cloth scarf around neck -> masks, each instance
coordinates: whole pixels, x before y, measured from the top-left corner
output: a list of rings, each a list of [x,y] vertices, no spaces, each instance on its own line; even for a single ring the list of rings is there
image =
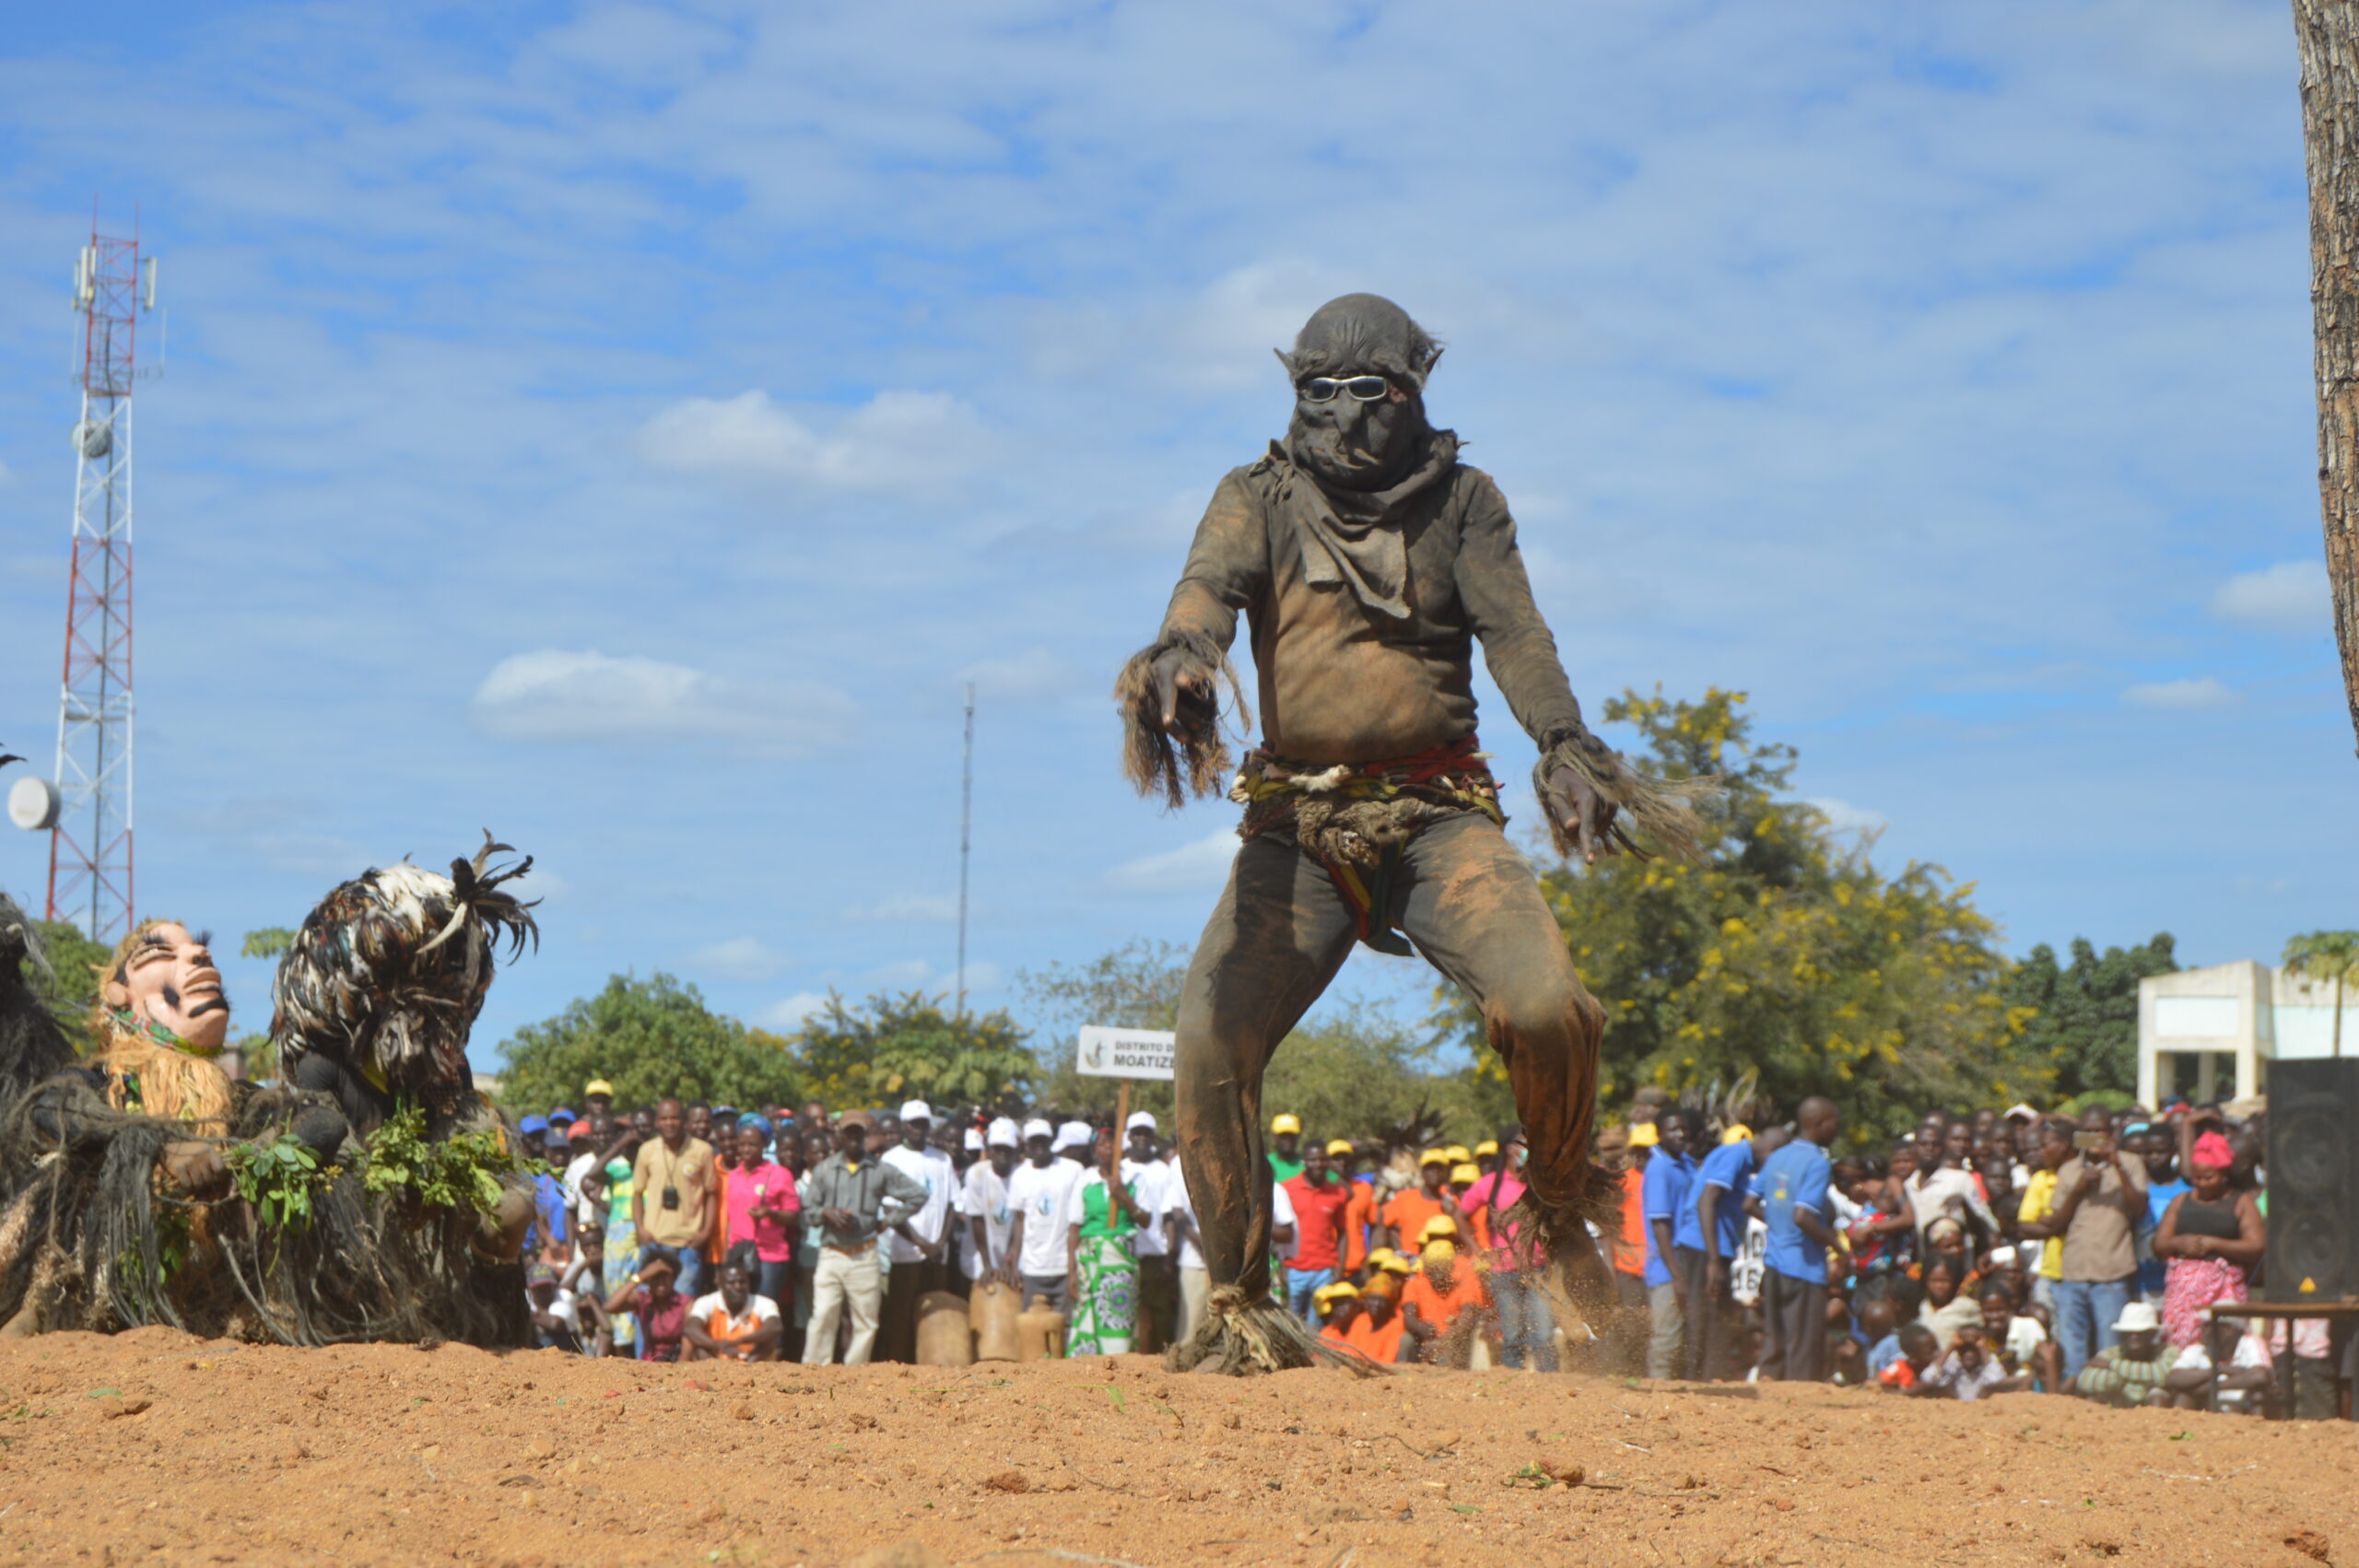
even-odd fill
[[[1363,492],[1322,484],[1311,469],[1273,440],[1269,457],[1282,468],[1278,492],[1282,507],[1300,540],[1306,579],[1315,586],[1347,586],[1364,608],[1391,620],[1408,620],[1406,541],[1398,523],[1411,501],[1449,473],[1456,464],[1459,441],[1452,431],[1433,431],[1426,439],[1422,455],[1389,487]]]

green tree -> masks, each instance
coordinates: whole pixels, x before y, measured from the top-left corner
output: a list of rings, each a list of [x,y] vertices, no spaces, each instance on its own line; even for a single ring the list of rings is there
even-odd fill
[[[1439,1115],[1449,1136],[1472,1142],[1512,1117],[1512,1100],[1502,1079],[1441,1066],[1441,1058],[1455,1041],[1437,1042],[1429,1030],[1406,1025],[1384,1008],[1365,1001],[1346,1000],[1320,1010],[1282,1042],[1264,1078],[1263,1111],[1297,1113],[1313,1136],[1364,1138],[1405,1121],[1422,1106]],[[1039,1094],[1045,1105],[1101,1114],[1115,1103],[1118,1081],[1080,1075],[1075,1070],[1074,1045],[1082,1024],[1167,1029],[1174,1027],[1190,954],[1170,942],[1134,941],[1082,965],[1054,965],[1018,976],[1018,984],[1053,1046],[1045,1065]],[[1174,1106],[1171,1084],[1144,1081],[1133,1084],[1133,1106],[1156,1114],[1168,1132]]]
[[[698,989],[659,971],[646,979],[616,975],[594,996],[577,1000],[554,1018],[523,1027],[499,1047],[503,1062],[501,1098],[511,1106],[528,1111],[577,1101],[585,1082],[603,1077],[614,1085],[617,1106],[638,1107],[668,1096],[747,1106],[786,1103],[795,1097],[801,1083],[797,1063],[780,1036],[763,1035],[708,1008]]]
[[[250,959],[270,959],[281,957],[292,945],[296,933],[291,928],[260,928],[245,933],[241,943],[241,955]]]
[[[49,974],[32,973],[36,992],[60,1023],[78,1054],[87,1054],[93,1047],[87,1021],[99,998],[101,977],[112,956],[112,946],[94,942],[69,922],[44,920],[32,922],[48,965]]]
[[[913,992],[874,995],[856,1009],[836,993],[791,1036],[790,1042],[808,1093],[836,1106],[873,1106],[904,1098],[924,1098],[940,1109],[957,1106],[994,1106],[1005,1093],[1028,1093],[1039,1067],[1021,1030],[1004,1012],[955,1016],[943,1011],[943,997]]]
[[[1719,775],[1727,793],[1707,814],[1704,853],[1698,863],[1617,857],[1583,870],[1557,862],[1541,879],[1579,969],[1607,1012],[1600,1093],[1611,1103],[1647,1084],[1707,1093],[1757,1073],[1759,1094],[1788,1111],[1808,1094],[1825,1094],[1842,1105],[1852,1139],[1902,1131],[1923,1108],[2006,1101],[2046,1090],[2050,1065],[2024,1043],[2025,1018],[2000,992],[2006,967],[1994,926],[1940,867],[1914,861],[1888,878],[1872,863],[1872,837],[1840,835],[1816,808],[1791,795],[1792,748],[1754,740],[1743,694],[1710,688],[1696,702],[1627,692],[1605,704],[1604,718],[1635,726],[1654,771],[1669,778]],[[1438,997],[1440,1019],[1475,1051],[1480,1071],[1497,1077],[1478,1015],[1454,990]]]
[[[2025,1015],[2024,1045],[2054,1066],[2053,1094],[2072,1099],[2097,1091],[2135,1094],[2139,981],[2145,977],[2177,972],[2173,936],[2164,931],[2140,946],[2107,948],[2101,955],[2084,937],[2071,940],[2070,965],[2060,965],[2053,949],[2044,943],[2036,945],[2008,975],[2001,990],[2009,1006]]]
[[[1080,1074],[1075,1066],[1078,1029],[1085,1024],[1161,1030],[1175,1029],[1190,954],[1174,943],[1139,939],[1080,965],[1051,964],[1040,971],[1021,971],[1015,978],[1032,1013],[1042,1021],[1041,1037],[1049,1043],[1035,1052],[1040,1062],[1037,1094],[1043,1106],[1078,1112],[1102,1110],[1116,1105],[1119,1081]],[[1171,1084],[1140,1080],[1133,1084],[1133,1107],[1154,1113],[1168,1134],[1176,1106]]]
[[[2283,967],[2314,984],[2331,982],[2333,1057],[2341,1057],[2341,1025],[2343,985],[2346,979],[2359,979],[2359,930],[2320,930],[2300,934],[2289,940],[2281,960]]]

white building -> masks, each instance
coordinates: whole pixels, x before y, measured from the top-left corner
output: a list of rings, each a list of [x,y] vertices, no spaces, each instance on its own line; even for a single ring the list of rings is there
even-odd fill
[[[2175,1092],[2201,1104],[2222,1098],[2248,1098],[2264,1092],[2263,1062],[2280,1059],[2325,1058],[2335,1053],[2332,986],[2316,985],[2255,961],[2240,961],[2144,978],[2140,982],[2138,1096],[2140,1104],[2154,1107]],[[2342,997],[2341,1049],[2359,1058],[2359,987],[2345,985]]]

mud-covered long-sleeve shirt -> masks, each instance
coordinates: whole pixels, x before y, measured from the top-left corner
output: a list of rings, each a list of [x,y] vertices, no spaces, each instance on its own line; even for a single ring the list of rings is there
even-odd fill
[[[1473,643],[1480,638],[1490,672],[1519,722],[1535,740],[1579,726],[1581,717],[1552,638],[1533,600],[1506,501],[1487,474],[1461,464],[1414,498],[1398,521],[1407,545],[1409,618],[1393,622],[1373,614],[1342,583],[1312,584],[1306,576],[1303,537],[1279,496],[1285,482],[1310,483],[1274,454],[1227,474],[1215,492],[1167,611],[1163,632],[1195,631],[1230,647],[1239,611],[1248,616],[1265,744],[1277,755],[1306,764],[1360,763],[1406,757],[1462,740],[1475,731],[1476,703],[1472,688]]]

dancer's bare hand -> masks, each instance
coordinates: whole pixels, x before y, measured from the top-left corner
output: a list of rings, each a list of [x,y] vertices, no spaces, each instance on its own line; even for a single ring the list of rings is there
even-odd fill
[[[1583,864],[1592,866],[1610,841],[1608,836],[1617,813],[1617,807],[1592,789],[1573,768],[1561,766],[1553,769],[1547,777],[1545,807],[1573,843]]]
[[[216,1148],[207,1142],[189,1141],[170,1143],[163,1152],[162,1163],[166,1177],[191,1197],[202,1200],[213,1200],[227,1196],[231,1185],[229,1168]]]
[[[1208,679],[1187,671],[1188,655],[1183,649],[1170,649],[1155,658],[1150,672],[1158,710],[1158,725],[1165,733],[1179,739],[1202,731],[1212,717],[1215,697]]]

